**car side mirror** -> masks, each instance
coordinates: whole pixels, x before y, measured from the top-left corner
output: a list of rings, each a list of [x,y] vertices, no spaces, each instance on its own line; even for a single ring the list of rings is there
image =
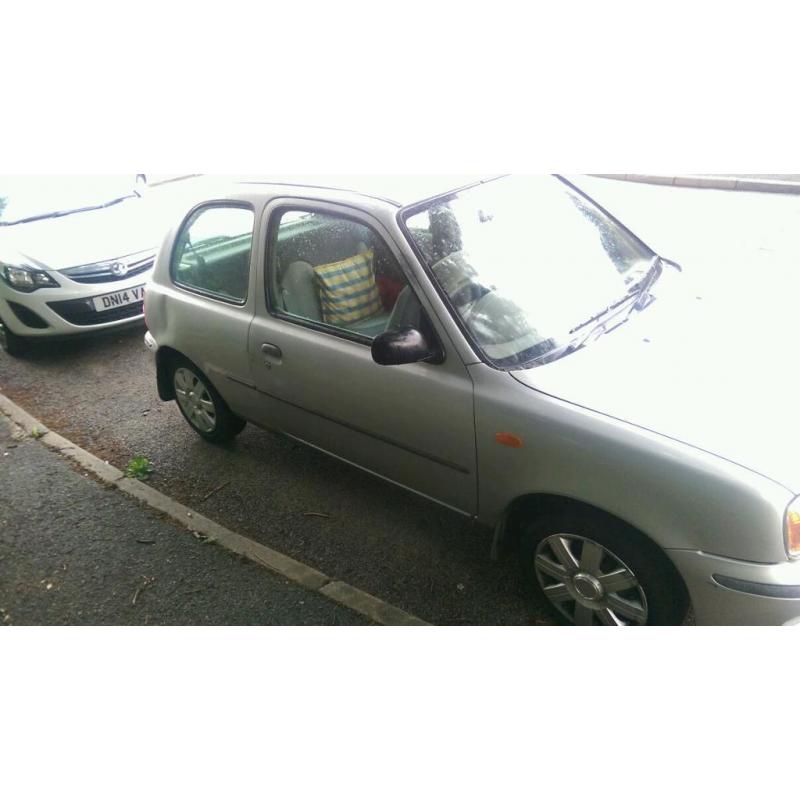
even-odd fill
[[[408,327],[399,330],[387,331],[377,336],[372,342],[372,358],[378,365],[392,366],[416,363],[426,361],[438,363],[442,360],[437,348],[431,346],[427,338],[418,329]]]

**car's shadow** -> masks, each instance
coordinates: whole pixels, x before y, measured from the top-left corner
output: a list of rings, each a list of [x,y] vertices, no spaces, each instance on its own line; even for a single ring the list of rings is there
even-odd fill
[[[31,339],[24,356],[18,360],[45,364],[62,361],[66,359],[75,359],[94,356],[123,346],[128,347],[138,339],[140,343],[146,331],[144,322],[122,328],[77,335],[73,337],[49,339],[45,337]],[[7,355],[6,359],[11,360]]]

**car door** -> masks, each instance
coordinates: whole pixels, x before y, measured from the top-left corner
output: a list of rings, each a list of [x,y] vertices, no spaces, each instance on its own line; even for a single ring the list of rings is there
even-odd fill
[[[476,512],[476,479],[473,386],[468,372],[426,306],[426,300],[395,243],[376,220],[358,210],[331,203],[277,199],[266,208],[263,284],[248,340],[252,375],[260,396],[260,422],[469,515]],[[371,357],[371,341],[386,328],[419,325],[425,314],[445,354],[443,364],[423,363],[392,367],[378,366]]]

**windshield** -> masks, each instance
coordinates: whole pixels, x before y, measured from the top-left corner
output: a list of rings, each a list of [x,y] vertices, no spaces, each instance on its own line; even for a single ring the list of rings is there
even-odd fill
[[[490,362],[505,368],[527,364],[567,345],[578,327],[624,297],[653,265],[654,253],[565,181],[553,176],[501,178],[466,189],[405,216],[406,230],[473,340]]]
[[[101,206],[122,198],[134,196],[135,179],[133,175],[121,176],[0,176],[0,224],[10,224],[24,220],[92,207]]]

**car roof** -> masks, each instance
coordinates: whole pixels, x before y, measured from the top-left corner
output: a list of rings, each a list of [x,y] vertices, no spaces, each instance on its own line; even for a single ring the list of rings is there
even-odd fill
[[[443,175],[433,176],[391,175],[381,176],[375,175],[347,176],[325,175],[315,176],[304,175],[300,176],[261,176],[236,179],[238,184],[246,186],[249,192],[263,186],[265,190],[277,186],[304,189],[312,188],[341,191],[386,201],[398,207],[404,207],[437,197],[480,182],[493,179],[496,175]]]

